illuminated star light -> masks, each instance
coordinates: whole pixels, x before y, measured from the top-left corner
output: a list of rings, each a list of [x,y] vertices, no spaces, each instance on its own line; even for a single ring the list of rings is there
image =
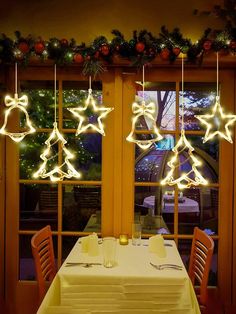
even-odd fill
[[[174,156],[172,158],[167,164],[170,168],[170,170],[165,177],[161,182],[162,185],[177,185],[179,189],[190,188],[188,187],[202,185],[207,185],[208,183],[202,176],[200,172],[195,168],[201,165],[201,162],[191,153],[195,150],[188,141],[185,135],[184,130],[181,130],[181,135],[179,140],[176,145],[172,150],[174,152]],[[180,170],[181,165],[185,163],[191,159],[192,163],[190,171],[182,173],[179,177],[175,179],[175,174],[177,170]],[[189,156],[187,160],[186,158],[182,164],[181,164],[179,160],[179,156],[181,152],[185,151],[187,148]],[[193,178],[190,177],[193,176]]]
[[[50,180],[54,182],[61,181],[65,178],[69,178],[73,177],[80,178],[81,174],[74,169],[74,168],[68,160],[74,157],[72,153],[67,149],[64,147],[67,142],[59,131],[57,127],[57,123],[55,121],[53,125],[54,126],[53,130],[49,137],[44,143],[48,146],[47,147],[44,152],[40,155],[40,157],[43,161],[43,162],[38,171],[33,174],[34,178],[40,177],[42,178],[46,178],[50,177]],[[59,166],[55,166],[52,170],[48,172],[46,171],[46,167],[47,163],[51,157],[50,156],[51,147],[57,143],[60,142],[61,147],[60,147],[64,152],[66,156],[64,162]],[[62,170],[66,165],[67,167],[67,172],[66,172]]]
[[[143,100],[140,106],[136,101],[132,105],[132,109],[134,116],[132,120],[132,128],[130,133],[127,137],[126,140],[130,142],[132,142],[136,144],[141,148],[145,150],[146,149],[150,147],[153,143],[158,141],[162,139],[163,137],[159,134],[159,130],[156,126],[156,122],[153,116],[155,112],[155,103],[151,102],[150,103],[146,105],[145,101]],[[151,130],[155,136],[151,139],[145,140],[139,140],[137,139],[133,136],[135,132],[136,126],[136,124],[138,120],[141,116],[143,116],[149,119],[152,123],[153,129]]]
[[[9,136],[10,138],[16,142],[20,142],[27,135],[35,132],[36,131],[34,127],[32,125],[27,111],[25,108],[28,104],[28,97],[25,95],[19,98],[17,93],[15,93],[14,98],[11,97],[7,95],[5,98],[5,105],[10,108],[8,108],[5,112],[4,121],[4,123],[0,131],[1,134]],[[16,108],[17,108],[22,111],[25,115],[26,119],[26,125],[27,125],[29,129],[28,131],[20,132],[10,132],[6,131],[6,127],[9,115],[11,111]]]
[[[215,104],[212,109],[212,113],[211,114],[199,115],[194,116],[199,120],[205,125],[207,126],[207,129],[204,137],[203,142],[204,143],[211,139],[215,136],[218,135],[225,139],[226,140],[231,143],[233,143],[229,129],[229,126],[233,124],[236,120],[236,115],[228,114],[227,115],[223,113],[223,110],[220,104],[220,100],[219,96],[216,96],[216,100]]]
[[[90,128],[99,133],[105,136],[104,127],[101,120],[107,116],[107,114],[111,112],[114,108],[106,108],[102,106],[97,106],[92,94],[92,89],[88,89],[88,96],[83,107],[71,108],[67,108],[69,111],[73,113],[73,115],[79,119],[79,123],[77,128],[76,135],[78,135],[84,132],[88,129]],[[86,117],[81,114],[86,111],[90,107],[94,113],[99,115],[97,118],[97,124],[89,123],[86,124]]]

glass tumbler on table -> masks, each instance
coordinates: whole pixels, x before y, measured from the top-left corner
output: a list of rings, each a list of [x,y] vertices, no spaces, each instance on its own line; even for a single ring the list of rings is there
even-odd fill
[[[104,237],[103,240],[103,263],[104,267],[110,268],[115,266],[116,264],[116,251],[117,241],[115,237]]]
[[[133,223],[132,226],[132,244],[136,246],[142,245],[141,244],[141,235],[142,227],[140,223]]]

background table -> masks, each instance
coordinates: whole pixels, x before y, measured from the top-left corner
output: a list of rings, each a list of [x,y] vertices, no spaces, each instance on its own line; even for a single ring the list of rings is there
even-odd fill
[[[184,196],[182,202],[179,202],[178,205],[178,209],[179,213],[191,213],[189,212],[195,213],[199,213],[199,206],[198,202],[189,198],[185,197]],[[162,202],[162,203],[162,213],[174,213],[174,199],[171,203],[169,199],[168,199],[167,203],[164,198]],[[143,205],[149,208],[154,209],[155,207],[155,197],[156,196],[152,195],[145,198],[144,197]]]
[[[102,313],[113,313],[126,314],[130,313],[137,314],[153,313],[200,314],[200,312],[191,282],[185,269],[176,247],[174,241],[167,241],[173,247],[166,247],[167,253],[167,258],[158,258],[156,254],[149,253],[146,240],[142,240],[142,246],[133,246],[129,241],[129,245],[125,246],[118,245],[117,259],[118,263],[114,268],[106,268],[101,265],[94,266],[89,268],[78,266],[65,267],[65,264],[62,265],[51,286],[37,313],[40,314],[46,314]],[[102,262],[102,254],[96,257],[90,257],[86,254],[80,252],[80,247],[78,241],[65,261],[72,262]],[[157,263],[174,263],[183,266],[183,270],[180,271],[171,269],[161,270],[157,270],[150,265],[150,261]],[[103,245],[100,245],[100,251]]]

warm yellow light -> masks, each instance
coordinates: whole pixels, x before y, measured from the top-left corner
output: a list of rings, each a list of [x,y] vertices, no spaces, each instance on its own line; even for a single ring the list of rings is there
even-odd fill
[[[172,150],[174,153],[174,155],[168,163],[167,163],[170,169],[165,178],[161,182],[162,185],[177,185],[179,189],[190,188],[188,187],[202,185],[207,185],[207,180],[204,179],[201,174],[198,170],[197,167],[201,165],[201,163],[196,157],[193,153],[194,149],[190,144],[186,138],[184,130],[182,129],[180,138],[176,145]],[[176,178],[176,172],[181,172],[180,166],[186,162],[191,162],[191,168],[188,172],[184,172],[180,173],[179,177]],[[188,149],[188,158],[181,163],[179,159],[179,154]]]
[[[98,132],[104,136],[105,135],[104,128],[104,127],[101,120],[105,118],[109,112],[110,112],[115,108],[107,108],[103,106],[97,106],[92,94],[92,90],[91,87],[88,91],[88,96],[83,107],[71,108],[67,108],[69,111],[73,113],[73,115],[79,119],[79,123],[77,128],[76,135],[78,135],[84,132],[88,129],[90,128],[97,132]],[[92,123],[85,123],[86,120],[83,114],[89,107],[94,113],[98,113],[99,115],[97,119],[97,125]]]
[[[35,132],[35,128],[32,125],[27,111],[25,108],[28,104],[28,97],[25,95],[19,98],[17,93],[15,93],[14,98],[11,97],[7,95],[4,100],[7,107],[10,107],[5,111],[4,122],[4,123],[0,131],[1,134],[9,136],[10,138],[16,142],[20,142],[27,135]],[[10,112],[16,108],[17,108],[22,111],[25,115],[26,119],[26,124],[29,129],[27,131],[21,132],[10,132],[6,131],[6,128]]]
[[[34,178],[40,177],[43,178],[50,178],[50,180],[54,182],[61,181],[65,178],[72,178],[70,177],[80,178],[81,174],[74,169],[69,160],[73,158],[74,157],[72,153],[66,148],[65,149],[65,145],[67,142],[59,131],[57,127],[57,123],[55,121],[53,125],[54,126],[53,130],[49,137],[44,143],[48,146],[47,147],[44,151],[40,156],[40,157],[43,161],[43,162],[38,171],[33,174]],[[63,163],[59,166],[58,165],[54,167],[51,171],[47,172],[46,169],[47,163],[49,160],[48,156],[49,157],[51,149],[52,146],[56,144],[56,146],[58,142],[60,146],[60,147],[63,151],[65,154],[65,158]],[[66,166],[67,170],[67,171],[63,170]]]
[[[134,116],[132,120],[132,126],[130,134],[127,136],[126,140],[133,143],[137,144],[140,148],[145,149],[149,148],[153,143],[162,139],[163,138],[159,133],[154,116],[153,116],[155,112],[155,103],[151,102],[150,103],[146,105],[145,101],[143,100],[140,106],[136,101],[132,105],[132,109]],[[148,118],[151,121],[152,125],[152,129],[149,129],[153,132],[151,134],[155,136],[151,139],[145,140],[139,140],[134,137],[135,133],[136,125],[137,122],[141,116]]]
[[[236,120],[236,115],[228,114],[227,115],[223,113],[223,110],[220,103],[220,99],[219,96],[216,96],[216,100],[215,104],[212,109],[212,113],[211,114],[199,115],[194,116],[205,125],[207,126],[206,132],[203,141],[203,143],[207,142],[207,141],[212,139],[217,135],[218,135],[226,140],[231,143],[233,143],[229,129],[229,126],[233,124]]]

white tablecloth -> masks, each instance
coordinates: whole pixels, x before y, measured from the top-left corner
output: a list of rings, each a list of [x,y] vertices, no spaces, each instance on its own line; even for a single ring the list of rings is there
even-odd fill
[[[178,203],[178,212],[181,213],[199,213],[199,206],[198,202],[189,198],[185,197],[183,197],[181,202]],[[174,200],[173,198],[173,202],[163,200],[162,203],[162,208],[161,212],[164,213],[174,213]],[[152,195],[145,198],[144,197],[143,205],[149,208],[154,209],[155,207],[155,197],[156,196]]]
[[[167,258],[158,258],[157,255],[148,251],[148,246],[143,245],[148,241],[142,240],[142,246],[133,246],[130,242],[128,246],[122,246],[118,244],[117,261],[117,265],[113,268],[106,268],[101,265],[97,265],[89,268],[78,266],[65,267],[64,263],[55,278],[37,313],[40,314],[45,314],[104,313],[117,313],[121,314],[130,313],[136,314],[162,313],[185,314],[201,314],[198,305],[188,274],[184,268],[180,271],[171,269],[157,270],[150,265],[150,261],[157,264],[164,263],[173,263],[184,266],[175,245],[174,241],[167,241],[173,247],[166,247],[167,253]],[[90,257],[86,254],[80,252],[80,245],[77,243],[65,261],[68,262],[82,261],[89,262],[102,262],[102,254],[96,257]]]

